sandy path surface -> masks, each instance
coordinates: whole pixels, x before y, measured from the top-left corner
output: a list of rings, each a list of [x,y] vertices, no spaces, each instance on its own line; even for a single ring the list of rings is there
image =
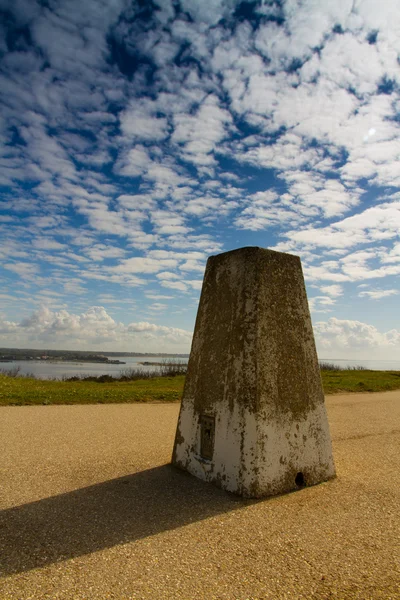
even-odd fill
[[[247,600],[268,599],[400,599],[400,391],[376,394],[327,396],[327,404],[338,477],[333,481],[283,496],[257,501],[245,501],[168,467],[178,414],[179,405],[127,405],[8,407],[0,408],[0,478],[0,599],[67,599],[80,600],[125,599]]]

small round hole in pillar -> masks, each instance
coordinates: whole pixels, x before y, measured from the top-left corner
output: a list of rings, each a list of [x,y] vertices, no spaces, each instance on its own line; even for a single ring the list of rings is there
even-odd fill
[[[305,486],[305,481],[304,476],[302,472],[298,472],[295,478],[295,483],[298,487],[302,487]]]

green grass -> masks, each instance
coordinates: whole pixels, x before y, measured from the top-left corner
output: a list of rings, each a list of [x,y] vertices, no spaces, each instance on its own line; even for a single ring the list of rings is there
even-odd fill
[[[81,381],[74,382],[41,380],[22,377],[9,377],[0,375],[0,405],[31,405],[121,403],[148,402],[175,402],[180,400],[183,390],[184,376],[169,377],[160,377],[144,380],[125,382],[102,383]]]
[[[361,370],[329,370],[321,372],[324,390],[325,394],[329,394],[345,392],[376,392],[400,389],[400,371],[383,371]]]
[[[109,383],[103,383],[83,381],[52,381],[0,375],[0,405],[30,405],[85,404],[152,402],[176,402],[180,400],[183,392],[184,376],[168,377],[159,377],[145,380],[127,381],[117,381]],[[400,372],[390,371],[346,370],[328,370],[321,372],[325,394],[329,394],[345,392],[374,392],[400,389]]]

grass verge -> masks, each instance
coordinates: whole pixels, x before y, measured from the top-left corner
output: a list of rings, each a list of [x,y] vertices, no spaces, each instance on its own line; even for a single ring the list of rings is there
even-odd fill
[[[352,369],[354,370],[331,370],[321,371],[323,385],[325,394],[329,394],[345,392],[379,392],[400,389],[400,371],[383,371],[361,370]]]
[[[127,381],[118,381],[103,383],[91,381],[56,381],[4,376],[0,374],[0,405],[34,405],[120,403],[149,402],[176,402],[180,400],[183,390],[184,376],[168,377],[159,377],[145,380]]]
[[[173,377],[157,377],[145,380],[104,382],[83,380],[75,381],[59,381],[32,379],[24,377],[11,377],[0,375],[0,405],[41,405],[74,404],[130,403],[141,402],[176,402],[181,399],[185,377],[181,375]],[[376,392],[400,389],[400,371],[340,370],[322,370],[321,374],[325,394],[356,392]]]

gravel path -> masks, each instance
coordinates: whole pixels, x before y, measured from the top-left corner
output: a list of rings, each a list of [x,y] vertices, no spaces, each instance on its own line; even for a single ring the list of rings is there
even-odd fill
[[[331,599],[400,599],[400,391],[375,394],[328,396],[327,403],[338,476],[334,481],[286,495],[260,501],[246,501],[218,490],[168,466],[179,408],[178,404],[14,407],[0,408],[0,600],[24,600],[183,599],[188,600]]]

